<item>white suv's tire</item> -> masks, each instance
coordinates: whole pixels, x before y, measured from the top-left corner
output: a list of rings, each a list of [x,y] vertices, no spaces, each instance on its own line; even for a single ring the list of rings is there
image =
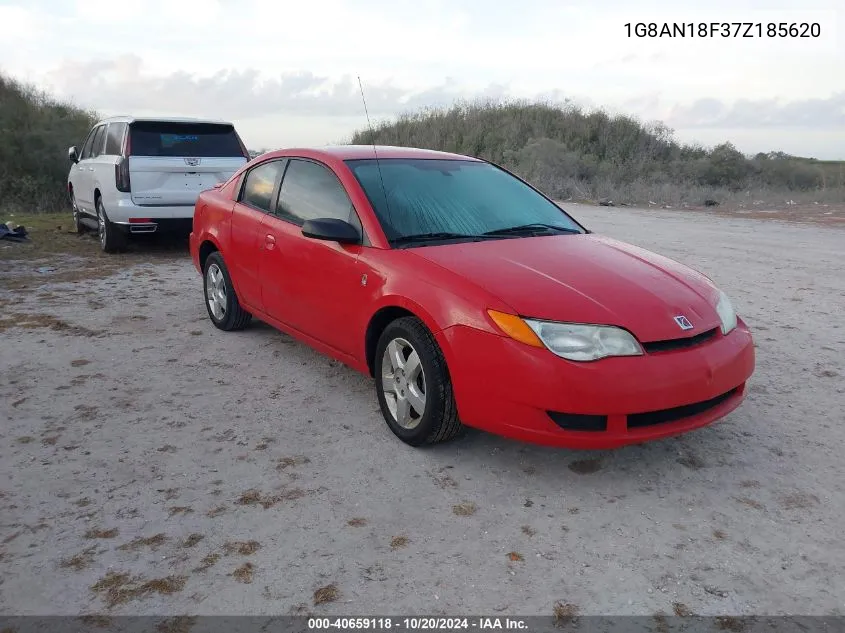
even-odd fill
[[[107,253],[115,253],[124,250],[126,246],[126,236],[109,220],[102,202],[102,198],[98,197],[96,202],[98,225],[98,232],[100,245],[102,250]]]

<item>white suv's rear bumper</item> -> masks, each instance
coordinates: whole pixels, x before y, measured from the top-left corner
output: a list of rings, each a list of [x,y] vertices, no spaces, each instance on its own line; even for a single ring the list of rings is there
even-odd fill
[[[152,221],[159,220],[192,220],[194,213],[194,205],[184,206],[144,206],[136,205],[132,200],[130,195],[121,196],[111,205],[104,199],[106,212],[110,221],[119,224],[130,224],[130,220],[148,219]]]

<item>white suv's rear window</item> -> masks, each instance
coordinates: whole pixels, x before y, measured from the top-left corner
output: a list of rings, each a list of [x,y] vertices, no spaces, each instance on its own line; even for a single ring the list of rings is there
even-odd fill
[[[167,157],[244,157],[245,151],[232,125],[200,123],[134,122],[130,128],[130,154],[136,156]]]

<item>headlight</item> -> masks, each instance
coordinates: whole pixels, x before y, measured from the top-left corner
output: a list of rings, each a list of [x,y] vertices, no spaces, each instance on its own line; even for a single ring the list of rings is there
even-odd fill
[[[730,300],[724,292],[719,291],[719,297],[716,309],[721,322],[721,330],[724,336],[737,327],[737,316]]]
[[[553,322],[525,319],[527,324],[547,348],[555,354],[563,358],[574,361],[590,361],[612,356],[635,356],[643,354],[643,350],[635,338],[627,331],[616,327]]]

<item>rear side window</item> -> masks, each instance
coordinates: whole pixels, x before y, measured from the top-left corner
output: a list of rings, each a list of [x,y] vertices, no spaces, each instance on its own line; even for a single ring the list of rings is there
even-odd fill
[[[103,153],[104,141],[106,130],[106,125],[101,125],[97,131],[94,137],[91,152],[91,157],[93,158],[99,156]]]
[[[281,160],[275,160],[258,166],[250,170],[246,176],[241,195],[240,202],[264,211],[269,212],[271,205],[276,183],[284,167],[285,161]]]
[[[133,122],[130,127],[130,154],[136,156],[159,157],[245,157],[246,153],[232,125],[200,123],[152,122]]]
[[[303,160],[291,160],[280,189],[276,213],[281,218],[302,226],[306,220],[320,218],[334,218],[346,221],[361,230],[361,225],[353,205],[340,181],[328,168],[314,162]]]
[[[123,137],[126,129],[126,123],[110,123],[107,132],[105,149],[104,154],[115,156],[121,154]]]
[[[91,157],[91,152],[93,144],[93,141],[100,129],[100,126],[97,126],[90,132],[84,144],[80,158],[81,160],[86,159]]]

